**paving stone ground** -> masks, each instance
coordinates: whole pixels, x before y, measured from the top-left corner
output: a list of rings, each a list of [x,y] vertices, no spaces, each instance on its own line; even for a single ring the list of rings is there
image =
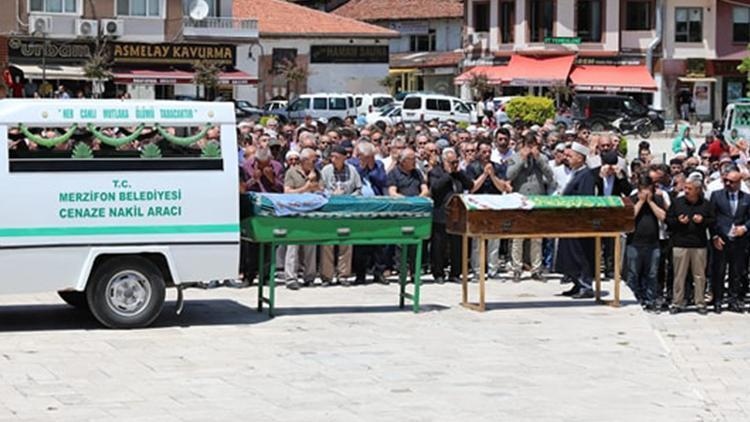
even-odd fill
[[[55,294],[0,296],[0,420],[108,421],[359,421],[749,421],[750,315],[645,315],[624,288],[625,306],[618,309],[556,296],[563,288],[557,281],[512,283],[493,281],[488,286],[489,311],[478,313],[459,307],[459,285],[424,285],[422,314],[397,309],[397,285],[278,290],[279,317],[271,319],[254,311],[256,289],[188,291],[184,314],[175,316],[170,302],[153,328],[127,331],[101,329],[87,314],[60,303]]]

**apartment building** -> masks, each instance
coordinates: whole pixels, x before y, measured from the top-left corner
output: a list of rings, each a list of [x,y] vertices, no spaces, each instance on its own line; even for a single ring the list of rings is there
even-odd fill
[[[740,59],[747,56],[747,44],[750,0],[467,0],[465,12],[464,66],[467,72],[456,80],[463,84],[462,95],[469,95],[467,82],[473,74],[484,73],[501,91],[518,92],[531,86],[540,91],[555,84],[567,83],[579,92],[620,92],[629,93],[658,108],[663,108],[668,116],[675,116],[680,98],[685,98],[685,91],[692,96],[697,113],[704,119],[718,118],[725,103],[746,90],[745,81],[735,68]]]
[[[406,2],[399,0],[351,0],[342,6],[334,10],[335,14],[371,23],[398,32],[399,36],[390,40],[390,74],[398,78],[397,91],[429,91],[453,95],[456,90],[453,80],[458,75],[459,65],[463,57],[462,40],[464,9],[463,1],[457,0],[415,0]]]
[[[0,16],[0,34],[4,34],[7,47],[6,74],[10,74],[13,96],[48,95],[60,85],[66,86],[68,92],[91,95],[92,84],[84,77],[83,66],[94,54],[106,54],[112,65],[113,78],[104,85],[103,96],[110,97],[127,93],[132,97],[141,99],[193,97],[201,94],[193,82],[193,64],[198,61],[209,61],[221,66],[220,89],[222,96],[234,97],[238,86],[257,83],[254,77],[236,69],[236,48],[238,44],[258,42],[257,20],[250,18],[239,19],[232,16],[231,1],[203,0],[202,9],[191,17],[191,7],[195,7],[195,1],[185,0],[13,0],[10,11]]]

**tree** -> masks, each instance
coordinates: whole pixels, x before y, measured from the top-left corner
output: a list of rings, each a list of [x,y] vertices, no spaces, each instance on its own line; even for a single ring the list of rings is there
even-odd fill
[[[491,91],[492,89],[487,76],[483,73],[474,73],[469,81],[469,86],[474,93],[475,98],[484,99],[486,93]]]
[[[379,84],[387,89],[391,95],[394,95],[401,81],[400,75],[394,75],[390,74],[382,79],[378,81]]]
[[[738,68],[739,71],[747,74],[748,84],[748,91],[746,95],[750,96],[750,56],[746,56],[742,61]],[[750,45],[748,45],[748,50],[750,50]]]
[[[193,81],[196,86],[202,86],[204,89],[204,99],[209,100],[210,94],[219,84],[219,74],[221,70],[215,63],[204,61],[198,61],[193,64],[194,76]],[[199,91],[196,87],[196,93]]]
[[[558,84],[550,87],[546,95],[555,101],[557,107],[560,107],[561,103],[568,103],[570,99],[574,95],[574,91],[569,85],[563,84]]]
[[[287,97],[292,98],[291,92],[299,94],[300,90],[300,83],[305,82],[309,75],[308,69],[305,67],[300,65],[295,61],[287,59],[280,65],[279,70],[280,75],[286,80],[286,85]]]
[[[91,81],[92,87],[92,93],[94,97],[98,97],[103,91],[103,82],[112,78],[112,74],[110,71],[111,63],[106,48],[106,41],[103,42],[98,42],[93,55],[86,62],[83,67],[84,76]]]

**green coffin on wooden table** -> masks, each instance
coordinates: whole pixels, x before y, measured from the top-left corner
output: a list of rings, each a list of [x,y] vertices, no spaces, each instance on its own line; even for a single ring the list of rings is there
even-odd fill
[[[243,196],[241,203],[243,209],[241,227],[243,240],[261,244],[270,244],[272,255],[277,245],[292,244],[338,245],[414,245],[417,251],[416,262],[421,262],[422,241],[430,237],[432,218],[432,200],[425,198],[401,198],[379,197],[333,196],[322,198],[311,194],[294,195],[249,193]],[[275,281],[273,264],[269,270],[267,279],[263,265],[263,255],[259,263],[260,272],[259,279],[259,311],[266,302],[272,316],[275,304]],[[420,281],[419,266],[415,266],[413,295],[405,292],[408,254],[401,254],[401,291],[399,304],[403,308],[405,299],[412,299],[414,312],[419,311],[419,295]],[[269,298],[264,297],[262,293],[267,280],[269,289]],[[260,247],[261,256],[265,248]]]

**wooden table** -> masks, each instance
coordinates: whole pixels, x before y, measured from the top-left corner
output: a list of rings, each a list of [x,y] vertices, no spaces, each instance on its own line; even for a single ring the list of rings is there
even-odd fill
[[[620,205],[611,207],[603,206],[587,208],[561,208],[496,210],[492,209],[472,209],[469,205],[469,199],[474,195],[456,195],[447,204],[447,233],[462,236],[462,305],[472,310],[485,311],[486,279],[485,269],[486,263],[486,241],[497,239],[585,238],[595,238],[595,298],[597,302],[617,307],[620,305],[621,233],[633,231],[634,226],[634,217],[633,204],[629,199],[612,198],[613,204],[619,201]],[[615,246],[614,255],[614,300],[604,302],[601,298],[601,242],[602,238],[613,238]],[[469,302],[468,280],[469,264],[469,238],[479,241],[479,302]]]

